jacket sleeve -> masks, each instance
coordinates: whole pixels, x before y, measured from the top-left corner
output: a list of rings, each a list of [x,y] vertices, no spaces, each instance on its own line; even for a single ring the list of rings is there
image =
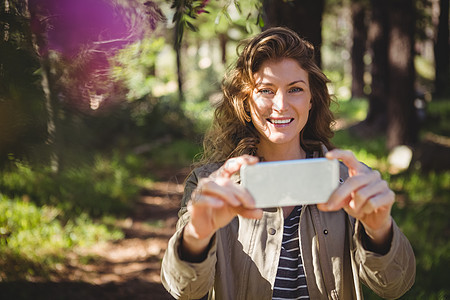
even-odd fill
[[[379,254],[365,250],[362,244],[362,236],[364,229],[361,223],[357,221],[355,231],[354,241],[356,245],[355,260],[358,267],[358,271],[361,281],[381,297],[388,299],[395,299],[401,296],[411,288],[414,282],[416,269],[415,257],[411,246],[408,240],[400,230],[393,219],[393,235],[391,245],[389,251],[384,255]]]
[[[185,189],[182,201],[182,206],[179,212],[179,219],[177,223],[177,229],[175,233],[169,241],[168,246],[162,261],[161,272],[161,280],[163,285],[170,294],[177,299],[199,299],[207,294],[214,284],[216,257],[215,253],[217,248],[215,235],[211,242],[209,251],[205,260],[199,263],[193,263],[182,260],[180,256],[179,247],[182,240],[183,231],[185,226],[189,221],[190,217],[189,212],[187,212],[186,206],[192,192],[196,187],[198,180],[195,170],[188,178],[185,185]]]

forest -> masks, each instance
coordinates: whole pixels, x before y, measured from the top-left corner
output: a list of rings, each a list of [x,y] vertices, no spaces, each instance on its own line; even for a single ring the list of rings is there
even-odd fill
[[[316,61],[330,80],[329,89],[335,98],[332,109],[335,116],[333,145],[352,150],[360,161],[379,171],[397,196],[392,215],[413,246],[417,264],[416,283],[401,299],[450,299],[450,220],[446,212],[450,210],[450,51],[448,0],[170,0],[1,0],[0,5],[0,294],[11,299],[172,299],[160,284],[159,267],[168,240],[174,232],[184,181],[201,154],[203,136],[211,123],[216,103],[221,100],[221,84],[225,72],[235,61],[240,42],[267,28],[278,26],[290,27],[316,47]],[[381,299],[367,288],[365,299]]]

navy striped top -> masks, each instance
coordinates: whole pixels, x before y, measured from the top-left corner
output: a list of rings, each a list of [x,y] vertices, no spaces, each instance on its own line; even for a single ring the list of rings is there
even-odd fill
[[[301,257],[299,234],[299,224],[300,214],[302,207],[300,206],[296,206],[284,222],[282,245],[279,264],[275,281],[273,295],[272,299],[309,299],[305,275]]]

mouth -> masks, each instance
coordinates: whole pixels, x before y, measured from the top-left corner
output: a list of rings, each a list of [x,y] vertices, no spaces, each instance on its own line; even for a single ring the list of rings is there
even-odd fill
[[[277,125],[286,125],[291,123],[294,119],[292,118],[282,118],[280,119],[270,118],[265,119],[272,124]]]

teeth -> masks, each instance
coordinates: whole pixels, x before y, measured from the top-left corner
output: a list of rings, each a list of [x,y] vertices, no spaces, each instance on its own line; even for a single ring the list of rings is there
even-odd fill
[[[291,122],[291,119],[285,119],[281,120],[277,119],[278,120],[271,119],[271,121],[270,119],[271,123],[276,124],[287,124]]]

